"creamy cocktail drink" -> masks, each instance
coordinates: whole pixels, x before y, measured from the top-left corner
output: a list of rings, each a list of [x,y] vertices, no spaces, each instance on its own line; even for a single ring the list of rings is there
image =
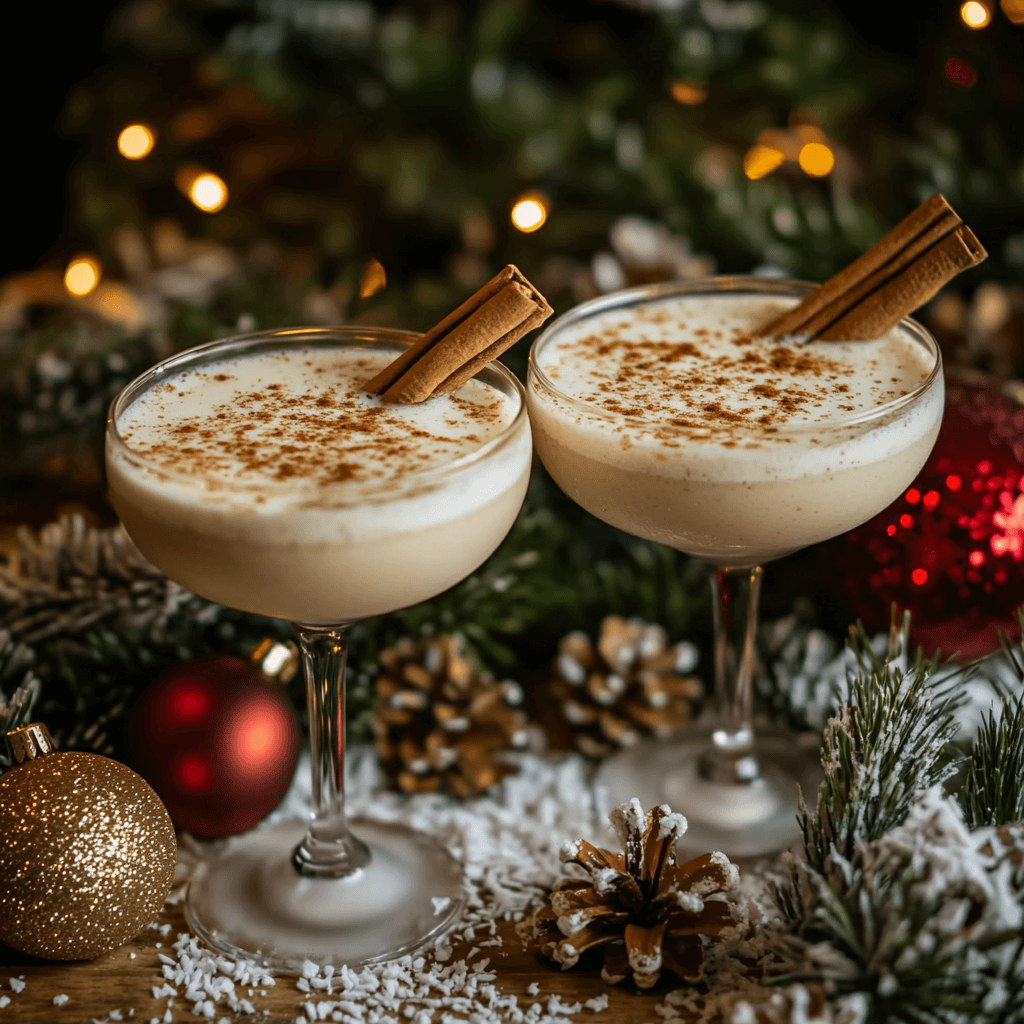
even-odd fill
[[[348,625],[363,617],[388,613],[430,597],[465,578],[495,550],[516,518],[528,484],[533,449],[523,389],[507,369],[493,362],[450,393],[411,405],[390,405],[364,386],[413,341],[415,336],[385,329],[345,327],[271,332],[212,343],[166,360],[127,386],[112,405],[107,430],[107,469],[112,500],[131,538],[154,564],[192,591],[228,606],[290,620],[301,647],[310,724],[312,812],[235,838],[198,865],[190,883],[185,909],[190,926],[213,947],[294,972],[306,962],[355,965],[392,958],[434,941],[458,918],[466,901],[461,870],[446,848],[416,829],[366,817],[349,824],[344,808],[344,675]]]
[[[129,534],[147,557],[182,585],[219,603],[293,621],[337,623],[393,611],[429,598],[464,578],[494,550],[516,517],[526,491],[530,465],[530,429],[520,413],[520,400],[483,381],[472,379],[455,393],[414,405],[386,405],[360,388],[396,354],[390,349],[292,347],[244,354],[163,377],[118,414],[117,427],[125,446],[112,447],[107,464],[112,500]]]
[[[849,530],[886,506],[923,466],[939,429],[943,403],[941,382],[920,401],[910,397],[934,374],[935,356],[901,325],[879,340],[835,343],[753,338],[753,332],[797,298],[728,293],[720,295],[677,295],[625,307],[615,306],[550,330],[535,348],[529,400],[537,451],[559,485],[585,509],[625,531],[728,566],[756,565]]]
[[[759,278],[721,278],[631,290],[586,303],[557,320],[534,342],[530,360],[528,403],[537,451],[554,480],[587,511],[629,533],[710,561],[715,618],[714,657],[715,701],[690,733],[672,744],[647,744],[607,760],[599,776],[612,804],[638,795],[646,806],[665,801],[689,819],[688,844],[745,856],[784,847],[796,838],[797,780],[808,794],[816,789],[816,759],[787,736],[754,735],[752,703],[760,564],[839,534],[865,521],[892,502],[923,466],[939,431],[944,399],[938,347],[925,330],[906,319],[879,339],[843,343],[757,337],[757,331],[798,302],[811,286]]]

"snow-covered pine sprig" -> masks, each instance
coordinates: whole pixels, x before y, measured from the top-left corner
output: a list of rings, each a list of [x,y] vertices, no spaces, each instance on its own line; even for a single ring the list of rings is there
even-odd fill
[[[957,795],[968,824],[973,828],[1014,824],[1024,820],[1024,697],[1003,697],[998,713],[993,709],[983,712],[971,749],[966,780]]]
[[[850,859],[834,863],[828,876],[794,859],[793,884],[780,889],[780,906],[791,920],[792,938],[803,945],[801,956],[791,949],[791,959],[803,959],[801,968],[768,981],[775,986],[798,980],[823,982],[837,995],[861,993],[866,1002],[864,1020],[873,1024],[903,1021],[912,1024],[1016,1024],[1024,975],[1021,895],[988,836],[969,831],[955,800],[937,786],[916,795],[905,822],[880,838],[859,843]]]
[[[933,678],[939,666],[938,655],[926,660],[920,650],[911,656],[908,642],[909,612],[899,627],[894,620],[885,654],[875,653],[862,626],[852,627],[848,643],[855,656],[857,669],[848,682],[848,696],[825,727],[822,748],[824,779],[819,788],[815,813],[801,803],[800,820],[807,859],[812,868],[828,876],[831,860],[850,861],[859,843],[880,838],[907,818],[915,794],[942,782],[956,773],[956,765],[949,752],[956,731],[955,712],[965,698],[957,688],[957,676],[950,675],[935,683]]]
[[[994,709],[984,712],[971,747],[965,782],[957,794],[968,825],[973,828],[1008,825],[1024,821],[1024,688],[1020,693],[1003,693],[998,715]],[[1020,683],[1024,684],[1024,641],[1014,646],[1004,634],[1000,634],[1000,646],[1005,660]],[[1020,608],[1017,615],[1024,635],[1024,608]]]

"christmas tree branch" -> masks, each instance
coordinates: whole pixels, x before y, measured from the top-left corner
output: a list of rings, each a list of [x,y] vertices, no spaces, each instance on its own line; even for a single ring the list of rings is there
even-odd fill
[[[971,749],[966,780],[957,795],[968,825],[973,828],[1012,824],[1024,820],[1024,699],[1003,697],[998,714],[991,709],[984,713]]]
[[[867,1021],[943,1024],[967,1020],[1004,1024],[1014,1019],[1024,971],[1020,942],[1024,917],[1024,891],[1009,869],[1018,853],[1013,835],[969,832],[955,800],[937,786],[916,795],[905,821],[877,839],[859,842],[849,860],[833,856],[824,872],[794,858],[790,882],[778,889],[778,905],[790,923],[789,938],[803,945],[802,952],[790,951],[800,966],[793,972],[769,979],[775,986],[796,978],[826,982],[836,994],[862,993],[866,999]]]
[[[806,945],[807,966],[798,973],[801,980],[826,981],[837,995],[859,992],[868,996],[868,1020],[880,1022],[905,1021],[909,1024],[945,1024],[980,1014],[991,981],[986,960],[969,956],[979,931],[976,895],[963,881],[941,888],[929,885],[931,866],[916,864],[908,852],[894,857],[873,844],[861,844],[850,863],[852,886],[837,886],[815,871],[804,876],[814,895],[814,911],[799,932]],[[770,984],[777,985],[796,979],[795,974],[770,978]]]
[[[819,872],[830,874],[830,862],[851,860],[859,843],[877,839],[905,820],[916,792],[943,782],[956,772],[949,753],[956,731],[954,714],[965,698],[957,691],[955,676],[933,686],[932,678],[939,666],[938,656],[926,660],[919,649],[912,657],[908,649],[909,614],[898,628],[894,620],[885,654],[875,653],[861,624],[851,630],[850,644],[859,672],[850,680],[848,698],[826,725],[822,748],[824,775],[813,816],[805,804],[801,804],[800,821],[808,863]]]
[[[998,713],[993,709],[984,712],[970,751],[965,782],[957,795],[969,826],[973,828],[1007,825],[1024,821],[1024,691],[1017,695],[1003,694]],[[1005,634],[999,633],[1002,654],[1020,683],[1024,683],[1024,649],[1019,645],[1013,645]],[[1018,620],[1024,629],[1024,608],[1018,610]]]

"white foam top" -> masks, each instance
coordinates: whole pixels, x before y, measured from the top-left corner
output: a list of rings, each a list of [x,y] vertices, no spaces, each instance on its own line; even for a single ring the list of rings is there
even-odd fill
[[[907,330],[897,327],[876,341],[802,343],[797,339],[752,338],[753,331],[799,301],[791,297],[724,293],[716,296],[674,296],[637,305],[606,309],[578,321],[554,326],[533,352],[537,367],[571,403],[541,386],[531,386],[531,415],[540,416],[547,431],[561,441],[600,460],[646,469],[662,475],[749,479],[799,476],[844,464],[873,462],[907,446],[930,429],[941,415],[942,388],[892,417],[837,429],[837,424],[871,414],[919,388],[935,366],[931,355]]]
[[[492,480],[490,469],[475,467],[469,473],[458,473],[456,464],[505,432],[518,413],[518,400],[481,381],[472,379],[453,393],[413,405],[387,405],[361,389],[396,353],[382,350],[309,347],[257,352],[183,372],[149,389],[120,414],[117,427],[127,447],[146,461],[143,467],[107,448],[112,486],[153,508],[172,503],[184,514],[190,505],[195,515],[236,517],[240,511],[261,518],[310,513],[313,520],[325,510],[346,509],[348,522],[360,505],[374,518],[373,506],[381,501],[418,499],[418,511],[406,508],[403,517],[453,515],[487,500],[508,486],[510,474]],[[442,496],[428,474],[452,467],[452,479],[445,475]]]

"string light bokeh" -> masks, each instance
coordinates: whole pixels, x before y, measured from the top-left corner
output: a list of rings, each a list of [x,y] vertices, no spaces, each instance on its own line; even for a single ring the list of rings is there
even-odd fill
[[[220,177],[210,172],[205,172],[194,179],[189,187],[188,196],[197,207],[207,213],[215,213],[219,211],[228,203],[228,190],[226,185]]]
[[[751,182],[763,178],[785,165],[796,165],[802,172],[810,177],[822,178],[831,174],[835,167],[836,159],[835,151],[814,118],[803,110],[793,110],[788,129],[771,128],[760,131],[756,141],[745,153],[742,166],[745,175]]]
[[[782,165],[785,160],[785,154],[780,150],[773,147],[757,144],[748,150],[743,159],[743,169],[746,176],[751,180],[763,178]]]
[[[545,199],[539,195],[531,194],[519,198],[513,206],[511,213],[511,222],[516,229],[524,233],[531,233],[541,228],[547,220],[548,214],[548,205]]]
[[[960,6],[960,15],[963,23],[972,29],[980,29],[986,27],[991,20],[991,13],[987,6],[977,0],[968,0]]]
[[[1000,5],[1002,10],[1008,19],[1015,25],[1024,25],[1024,0],[1000,0]]]
[[[675,81],[671,87],[671,93],[674,100],[679,103],[686,105],[699,105],[707,99],[708,93],[707,87],[701,83],[693,81]]]
[[[958,383],[954,377],[948,392],[946,414],[936,446],[916,481],[889,508],[845,536],[825,544],[850,600],[852,612],[873,628],[883,628],[886,608],[894,601],[912,611],[912,632],[929,650],[941,644],[949,654],[959,647],[966,657],[987,652],[996,645],[996,628],[1013,633],[1012,611],[1024,598],[1024,406],[992,385]]]
[[[973,88],[977,82],[977,70],[967,62],[959,58],[949,57],[944,66],[944,75],[949,82],[962,88]]]
[[[95,257],[87,254],[77,256],[69,262],[64,275],[64,286],[68,293],[76,297],[83,297],[94,291],[99,283],[101,276],[101,265]]]
[[[820,177],[830,174],[835,164],[835,158],[833,152],[825,144],[817,142],[810,142],[801,147],[798,156],[798,163],[802,170],[810,176]]]
[[[364,269],[361,276],[359,292],[361,298],[367,298],[382,290],[386,286],[387,278],[384,266],[376,258],[371,258]]]
[[[125,127],[118,136],[117,144],[119,152],[127,159],[135,161],[145,158],[152,150],[155,144],[155,134],[149,127],[143,124],[137,123]]]

